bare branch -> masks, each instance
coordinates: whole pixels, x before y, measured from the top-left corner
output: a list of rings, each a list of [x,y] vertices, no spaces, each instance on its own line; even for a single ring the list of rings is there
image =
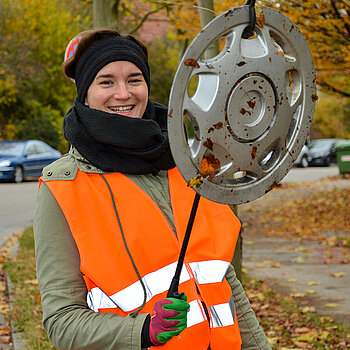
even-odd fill
[[[318,83],[320,84],[319,85],[325,89],[326,91],[330,92],[346,97],[350,97],[350,93],[344,90],[341,90],[326,82],[322,81]]]
[[[167,8],[170,6],[166,3],[161,6],[157,8],[154,10],[150,11],[146,14],[143,17],[138,24],[129,34],[133,34],[137,32],[143,24],[148,18],[150,16],[153,14],[158,12],[165,8]]]
[[[165,3],[171,6],[179,6],[186,7],[184,6],[191,7],[192,7],[196,9],[202,9],[209,12],[213,13],[216,16],[218,13],[215,11],[207,8],[201,7],[197,5],[191,4],[186,4],[179,2],[174,2],[166,1]],[[151,2],[158,3],[164,3],[164,1],[161,1],[155,0]]]

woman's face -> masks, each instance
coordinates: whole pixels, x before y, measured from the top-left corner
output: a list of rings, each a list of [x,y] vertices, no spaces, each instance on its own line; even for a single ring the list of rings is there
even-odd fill
[[[110,113],[118,114],[135,118],[142,118],[148,102],[148,88],[142,73],[140,69],[133,63],[126,61],[116,61],[106,65],[97,73],[95,78],[87,92],[85,103],[88,107]]]

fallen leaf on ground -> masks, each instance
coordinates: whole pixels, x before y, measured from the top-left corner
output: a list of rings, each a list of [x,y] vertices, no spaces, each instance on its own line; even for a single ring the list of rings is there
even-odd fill
[[[307,284],[310,286],[316,285],[320,285],[320,282],[313,281],[309,281]]]
[[[325,304],[326,307],[330,307],[331,308],[335,307],[339,307],[339,304],[335,303],[329,303]]]
[[[28,280],[30,279],[24,281],[25,284],[32,284],[37,285],[38,284],[38,280],[36,279]]]
[[[254,265],[254,267],[259,268],[263,268],[266,266],[264,264],[260,264],[258,263]]]
[[[292,297],[297,297],[297,298],[306,296],[306,293],[294,293],[289,295]]]
[[[315,307],[311,306],[312,307],[307,306],[303,308],[302,309],[302,313],[308,313],[315,312],[316,311]]]
[[[339,278],[345,276],[346,273],[344,272],[336,272],[338,273],[333,273],[329,275],[332,277]]]
[[[298,258],[296,260],[297,263],[301,263],[305,262],[304,258],[302,256],[298,256]]]
[[[308,294],[316,294],[317,292],[317,291],[310,289],[309,289],[305,292]]]

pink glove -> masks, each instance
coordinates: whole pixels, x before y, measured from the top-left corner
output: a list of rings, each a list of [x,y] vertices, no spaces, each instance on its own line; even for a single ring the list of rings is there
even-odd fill
[[[181,333],[187,326],[187,313],[190,307],[186,300],[188,299],[184,294],[183,299],[169,298],[161,299],[155,303],[151,316],[149,331],[150,339],[153,345],[158,346],[163,345],[173,337]]]

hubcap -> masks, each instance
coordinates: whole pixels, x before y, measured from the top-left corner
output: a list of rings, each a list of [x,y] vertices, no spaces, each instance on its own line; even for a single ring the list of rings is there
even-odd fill
[[[311,126],[316,98],[315,72],[310,52],[306,42],[296,25],[280,12],[268,7],[261,7],[266,21],[255,28],[255,36],[249,39],[243,39],[242,34],[249,21],[248,5],[233,9],[215,18],[195,38],[184,55],[176,73],[170,95],[168,125],[170,146],[175,162],[186,181],[201,195],[211,200],[222,203],[239,204],[259,198],[280,182],[290,169],[297,158],[305,142]],[[221,52],[214,58],[205,59],[205,51],[216,39],[223,43]]]

